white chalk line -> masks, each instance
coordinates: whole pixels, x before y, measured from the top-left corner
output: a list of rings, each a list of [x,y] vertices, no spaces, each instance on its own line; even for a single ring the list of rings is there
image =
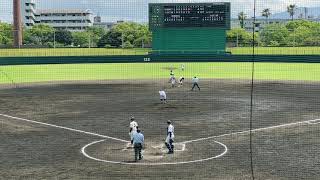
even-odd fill
[[[96,144],[104,141],[107,139],[111,139],[127,143],[130,142],[122,139],[121,139],[103,135],[95,133],[84,131],[66,127],[56,125],[47,123],[40,122],[23,118],[16,117],[4,114],[0,114],[0,116],[17,120],[33,123],[52,127],[63,129],[86,134],[104,138],[103,140],[95,141],[86,145],[82,148],[81,149],[81,153],[86,157],[93,160],[103,162],[126,165],[146,165],[150,166],[159,165],[173,165],[184,164],[201,162],[206,161],[213,159],[218,158],[224,155],[228,152],[228,150],[227,146],[220,142],[216,141],[215,142],[220,145],[224,147],[225,150],[222,154],[204,159],[195,160],[191,161],[179,162],[165,163],[167,162],[159,163],[131,163],[112,161],[104,160],[92,157],[88,155],[85,151],[86,148],[94,144]],[[183,145],[181,152],[185,150],[185,143],[179,143]]]
[[[100,141],[95,141],[91,143],[88,144],[81,149],[81,153],[86,157],[92,160],[108,163],[114,164],[129,165],[147,166],[151,166],[168,165],[179,165],[184,164],[197,163],[219,158],[225,155],[228,151],[228,149],[226,145],[220,142],[216,141],[213,141],[216,143],[224,147],[224,152],[216,156],[211,157],[203,159],[189,161],[173,162],[152,163],[134,163],[117,161],[113,161],[96,158],[91,156],[86,153],[86,148],[95,144],[102,142],[106,140],[98,140]]]
[[[100,137],[102,138],[115,140],[128,143],[129,141],[113,137],[108,136],[95,133],[79,130],[71,128],[60,126],[52,124],[40,122],[26,119],[12,116],[7,115],[3,114],[0,114],[0,116],[1,116],[5,117],[22,121],[24,121],[37,124],[53,127],[67,130],[75,132],[77,132],[94,136]]]
[[[109,139],[111,139],[123,142],[128,143],[129,141],[113,137],[103,135],[95,133],[89,132],[84,131],[66,127],[40,122],[26,119],[12,116],[4,114],[0,114],[0,116],[1,116],[13,119],[29,122],[44,125],[59,128],[68,130],[81,133],[87,134],[104,138]],[[319,123],[315,123],[320,120],[320,119],[315,119],[311,120],[303,121],[292,123],[284,124],[280,125],[261,128],[251,130],[251,132],[255,132],[278,128],[283,127],[291,126],[301,124],[317,124]],[[241,134],[250,133],[250,130],[245,130],[247,131],[243,131],[230,133],[214,136],[207,137],[203,138],[196,139],[182,142],[179,142],[177,143],[184,144],[200,141],[217,138],[226,136],[235,135]]]
[[[284,127],[292,126],[302,124],[319,124],[317,123],[311,123],[316,121],[320,120],[320,119],[315,119],[313,120],[302,121],[298,122],[285,124],[274,126],[273,126],[262,128],[255,129],[251,130],[251,132],[257,132],[266,130],[279,128]],[[236,135],[241,134],[250,133],[250,129],[245,131],[236,132],[225,134],[214,136],[207,137],[205,138],[201,138],[193,140],[185,141],[180,143],[185,143],[185,144],[194,142],[206,140],[211,139],[227,136]]]
[[[320,124],[320,119],[314,119],[316,120],[312,120],[309,122],[308,123],[312,125],[319,124]]]
[[[137,163],[133,164],[133,163],[120,162],[104,160],[95,158],[88,155],[85,151],[86,148],[94,144],[99,143],[103,141],[105,141],[105,139],[104,140],[96,141],[88,144],[81,149],[82,154],[88,158],[94,160],[102,162],[115,163],[113,164],[142,165],[170,165],[185,164],[190,163],[201,162],[221,157],[222,156],[228,152],[228,150],[227,146],[220,142],[216,141],[214,141],[214,142],[219,144],[225,148],[225,151],[220,155],[214,157],[210,157],[210,158],[191,161],[184,162],[166,163]],[[300,124],[312,124],[310,125],[319,124],[316,122],[320,120],[320,119],[313,119],[315,120],[310,120],[280,125],[256,129],[244,131],[225,134],[203,138],[181,142],[179,143],[181,144],[185,144],[211,139],[227,136],[242,134],[253,132],[257,132],[276,128],[292,126]],[[127,143],[130,141],[112,137],[84,131],[66,127],[45,123],[40,122],[26,119],[12,116],[3,114],[0,114],[0,116],[23,121],[39,124],[53,127],[72,131],[86,134],[96,136],[108,139],[111,139]]]
[[[180,149],[176,149],[175,147],[175,152],[180,152],[185,151],[186,147],[186,144],[184,143],[174,143],[175,145],[180,144],[182,145],[182,148]],[[165,145],[163,144],[162,144],[158,146],[152,146],[152,148],[165,149]]]

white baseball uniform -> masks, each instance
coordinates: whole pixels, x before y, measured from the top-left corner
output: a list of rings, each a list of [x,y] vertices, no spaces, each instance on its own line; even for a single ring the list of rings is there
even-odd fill
[[[166,100],[166,94],[164,90],[160,90],[159,92],[160,96],[160,100]]]
[[[174,137],[174,127],[171,123],[167,128],[167,137],[165,141],[165,142],[169,144],[169,140],[172,139],[173,141]],[[168,133],[171,133],[171,137],[170,139],[170,134]]]
[[[133,139],[133,134],[137,132],[138,123],[136,121],[132,121],[131,123],[130,121],[130,129],[132,129],[130,133],[130,137],[132,141]]]

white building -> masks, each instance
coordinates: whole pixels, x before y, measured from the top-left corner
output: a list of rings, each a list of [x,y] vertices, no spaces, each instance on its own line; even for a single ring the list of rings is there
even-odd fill
[[[84,30],[89,27],[93,26],[94,18],[93,13],[89,10],[79,10],[75,9],[73,10],[69,9],[65,10],[55,9],[48,9],[46,10],[38,10],[37,13],[37,20],[40,22],[38,23],[47,24],[57,29],[66,29],[72,31],[79,31]]]
[[[37,21],[36,16],[36,5],[35,0],[21,0],[21,9],[22,21],[26,27],[33,26],[36,22]]]
[[[68,9],[62,10],[64,9],[36,9],[36,5],[35,0],[21,0],[21,9],[22,19],[23,23],[27,28],[40,23],[49,25],[57,29],[64,29],[72,31],[79,31],[87,29],[89,27],[93,26],[94,18],[93,14],[90,10]]]

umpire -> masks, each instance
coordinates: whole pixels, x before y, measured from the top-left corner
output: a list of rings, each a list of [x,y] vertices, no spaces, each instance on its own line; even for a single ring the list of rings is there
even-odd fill
[[[192,79],[193,86],[191,90],[192,92],[196,86],[200,92],[200,88],[198,84],[199,82],[199,78],[196,77],[196,76],[193,78]]]
[[[141,152],[143,147],[144,141],[144,135],[142,134],[140,129],[138,129],[136,133],[133,134],[133,142],[135,154],[135,162],[139,161],[138,160],[138,156],[141,161],[143,157]]]

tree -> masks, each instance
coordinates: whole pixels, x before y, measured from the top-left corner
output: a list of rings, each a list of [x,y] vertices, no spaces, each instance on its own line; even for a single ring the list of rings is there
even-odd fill
[[[3,45],[12,45],[13,40],[13,36],[12,25],[5,23],[0,23],[0,44]]]
[[[290,4],[287,8],[287,12],[288,12],[292,20],[292,22],[297,8],[298,7],[294,4]]]
[[[98,46],[99,40],[106,34],[106,30],[105,29],[101,27],[96,27],[95,26],[87,28],[86,32],[88,33],[90,37],[89,36],[90,40],[90,45],[91,47],[95,47]]]
[[[98,47],[106,47],[106,45],[111,46],[109,47],[114,47],[118,48],[121,47],[122,43],[122,33],[115,31],[117,30],[112,29],[100,39],[98,43]]]
[[[265,17],[267,22],[268,22],[268,19],[271,15],[270,9],[268,8],[264,9],[262,12],[262,16]]]
[[[260,34],[260,38],[263,44],[267,46],[282,45],[287,45],[288,35],[289,37],[289,32],[285,25],[279,24],[272,24],[268,25],[262,30]]]
[[[54,29],[54,28],[48,25],[42,24],[38,24],[40,25],[34,25],[31,29],[27,30],[29,34],[30,35],[29,40],[31,40],[31,44],[38,45],[47,45],[51,43],[53,43]]]
[[[74,46],[81,47],[89,47],[89,41],[90,35],[86,32],[74,32],[72,33]]]
[[[129,43],[135,47],[142,47],[151,43],[151,33],[147,25],[138,24],[138,23],[129,22],[125,22],[116,25],[105,35],[100,39],[98,43],[98,47],[105,47],[106,45],[114,47],[121,47],[123,43],[127,43],[125,44],[129,45]]]
[[[241,29],[242,28],[244,28],[244,21],[246,20],[247,16],[244,12],[240,12],[238,15],[238,19],[240,22]]]
[[[141,37],[140,37],[134,40],[134,47],[138,47],[142,48],[149,47],[151,43],[151,37],[150,37],[146,35]]]
[[[240,46],[250,46],[252,41],[252,33],[250,33],[245,30],[241,28],[234,28],[236,29],[231,29],[231,30],[227,32],[227,39],[229,43],[234,43],[237,47]]]
[[[123,48],[129,49],[135,47],[129,42],[131,41],[127,41],[123,44]]]
[[[71,45],[73,41],[73,37],[71,32],[67,30],[59,30],[55,32],[55,38],[56,42],[60,43],[64,45]]]
[[[54,30],[55,32],[54,28],[48,25],[42,24],[37,24],[39,25],[34,25],[31,29],[27,29],[24,33],[24,38],[25,44],[34,45],[48,45],[53,44]]]

